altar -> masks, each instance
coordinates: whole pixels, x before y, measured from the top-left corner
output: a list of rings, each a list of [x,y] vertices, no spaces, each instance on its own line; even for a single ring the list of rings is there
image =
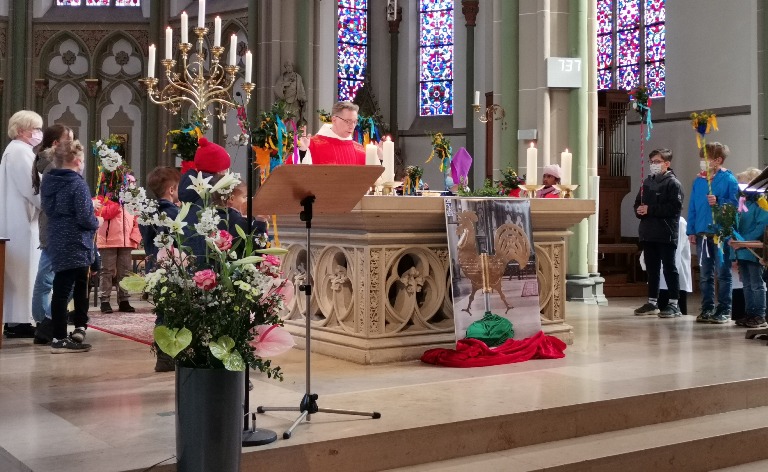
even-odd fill
[[[436,347],[453,348],[455,344],[451,287],[443,197],[421,197],[365,196],[350,213],[338,215],[314,215],[312,222],[311,251],[313,286],[310,311],[313,351],[362,364],[418,359],[425,350]],[[531,199],[531,208],[542,330],[570,344],[573,340],[573,329],[567,322],[565,307],[566,246],[571,227],[595,212],[595,201],[581,199]],[[281,245],[288,250],[283,263],[284,274],[298,286],[306,279],[306,226],[296,215],[278,217],[278,235]],[[297,292],[284,317],[286,327],[297,339],[299,346],[303,346],[306,296]],[[415,286],[405,281],[405,273],[418,275],[419,284]]]

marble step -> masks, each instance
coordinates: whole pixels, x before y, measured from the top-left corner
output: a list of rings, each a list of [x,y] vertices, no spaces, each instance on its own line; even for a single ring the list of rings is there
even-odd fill
[[[506,472],[551,471],[588,472],[679,471],[693,472],[717,469],[738,472],[768,470],[768,450],[765,446],[768,435],[768,407],[760,407],[682,420],[530,446],[421,465],[390,469],[389,472],[457,472],[481,470],[485,472]]]
[[[768,407],[768,378],[748,380],[681,389],[579,404],[567,405],[453,422],[448,416],[443,423],[407,428],[384,430],[377,427],[374,421],[365,424],[371,429],[345,437],[342,432],[331,439],[312,442],[311,431],[298,429],[294,438],[260,448],[245,449],[243,455],[242,471],[261,470],[259,465],[268,464],[270,472],[289,471],[308,471],[359,472],[383,470],[515,449],[603,434],[607,437],[623,435],[624,430],[698,418],[750,409],[768,415],[760,407]],[[762,447],[764,440],[755,442],[754,448]],[[336,425],[343,430],[343,422]],[[390,409],[389,415],[397,414]]]

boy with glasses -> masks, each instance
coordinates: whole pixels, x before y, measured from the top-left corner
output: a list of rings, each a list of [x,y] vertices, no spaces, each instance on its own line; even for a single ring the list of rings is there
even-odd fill
[[[304,135],[299,138],[299,155],[303,164],[365,165],[365,150],[363,146],[352,138],[358,119],[358,106],[349,101],[335,103],[331,111],[331,123],[323,125],[317,134],[311,138],[306,135],[306,131],[304,128]]]

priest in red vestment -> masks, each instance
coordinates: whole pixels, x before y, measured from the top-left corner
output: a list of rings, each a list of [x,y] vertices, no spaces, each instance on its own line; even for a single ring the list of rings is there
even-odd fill
[[[299,139],[299,153],[302,164],[312,164],[319,165],[323,164],[340,165],[365,165],[365,148],[352,138],[358,119],[358,106],[348,101],[335,103],[331,111],[331,123],[323,125],[316,135],[311,138],[305,135]]]

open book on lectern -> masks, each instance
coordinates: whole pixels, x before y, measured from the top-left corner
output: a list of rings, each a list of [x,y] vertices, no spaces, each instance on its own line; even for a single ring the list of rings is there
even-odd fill
[[[298,214],[303,210],[302,201],[309,196],[314,196],[313,214],[335,214],[350,212],[384,171],[384,166],[368,165],[283,165],[274,169],[255,193],[253,203],[253,214],[264,214],[279,215]]]

